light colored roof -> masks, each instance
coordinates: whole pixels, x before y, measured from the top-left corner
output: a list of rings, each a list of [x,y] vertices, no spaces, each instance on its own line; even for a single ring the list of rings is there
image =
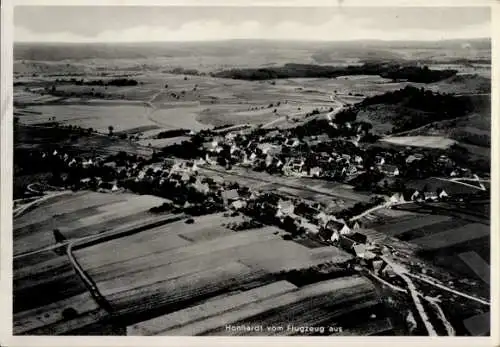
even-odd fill
[[[222,192],[222,195],[223,199],[228,199],[226,200],[233,199],[238,199],[239,197],[239,195],[236,189],[230,189],[232,190],[227,190]]]

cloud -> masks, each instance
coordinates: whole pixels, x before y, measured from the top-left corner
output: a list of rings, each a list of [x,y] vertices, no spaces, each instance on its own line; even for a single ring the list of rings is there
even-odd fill
[[[15,27],[14,37],[15,41],[24,42],[130,42],[157,41],[193,41],[239,39],[315,40],[330,41],[340,41],[362,39],[404,40],[427,40],[484,37],[491,36],[490,23],[463,26],[455,30],[433,30],[425,28],[412,28],[393,30],[387,30],[374,27],[368,18],[353,18],[340,14],[335,14],[327,21],[320,23],[300,23],[293,21],[278,21],[274,24],[264,24],[255,20],[245,20],[234,24],[226,23],[216,20],[201,20],[189,21],[176,28],[158,25],[143,25],[121,30],[111,29],[105,30],[94,36],[84,36],[66,31],[51,33],[34,32],[24,27]]]

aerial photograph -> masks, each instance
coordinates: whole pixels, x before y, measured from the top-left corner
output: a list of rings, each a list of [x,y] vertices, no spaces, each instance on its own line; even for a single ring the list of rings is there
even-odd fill
[[[14,8],[13,131],[12,331],[14,335],[229,336],[491,336],[490,323],[491,9],[487,7],[351,7],[340,4],[327,7],[133,6],[18,6]]]

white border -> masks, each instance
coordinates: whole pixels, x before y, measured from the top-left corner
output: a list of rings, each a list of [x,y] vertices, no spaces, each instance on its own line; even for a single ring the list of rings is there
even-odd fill
[[[124,0],[74,0],[70,3],[60,0],[4,0],[2,5],[1,20],[1,131],[0,135],[1,153],[1,176],[0,219],[1,223],[0,294],[0,346],[17,346],[21,347],[36,346],[60,347],[75,346],[160,346],[171,345],[208,346],[206,345],[221,346],[264,345],[268,343],[292,346],[314,345],[325,346],[339,345],[356,346],[372,345],[384,347],[388,344],[412,346],[500,346],[499,326],[500,327],[498,294],[500,293],[499,280],[499,254],[500,244],[498,211],[500,211],[499,200],[499,191],[500,131],[500,96],[499,91],[500,67],[500,1],[478,0],[371,0],[340,0],[342,6],[428,6],[432,7],[445,6],[492,6],[492,143],[491,226],[492,233],[491,246],[491,269],[492,273],[491,304],[491,336],[487,338],[455,337],[430,338],[426,337],[358,337],[354,338],[340,337],[330,338],[316,337],[312,338],[300,337],[291,338],[283,337],[270,338],[260,337],[251,338],[229,337],[212,338],[182,337],[38,337],[12,336],[12,162],[12,68],[13,5],[112,5],[116,6],[129,5],[150,6],[154,5],[171,6],[175,5],[190,6],[339,6],[339,0],[224,0],[209,1],[195,0],[184,1]]]

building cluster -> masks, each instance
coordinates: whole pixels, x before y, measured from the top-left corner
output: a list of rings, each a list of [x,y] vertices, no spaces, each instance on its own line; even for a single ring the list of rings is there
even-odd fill
[[[470,175],[470,170],[460,167],[444,154],[438,156],[427,152],[421,153],[418,149],[410,147],[404,148],[398,151],[366,146],[360,146],[359,141],[348,138],[332,138],[326,134],[297,137],[290,131],[271,130],[271,131],[245,129],[241,131],[229,132],[224,135],[218,134],[210,134],[206,136],[202,148],[204,155],[204,161],[209,164],[216,164],[230,168],[233,164],[250,168],[256,171],[265,171],[271,174],[278,174],[295,177],[308,177],[328,179],[339,181],[347,181],[368,170],[378,173],[387,178],[405,178],[414,179],[434,176],[457,177],[462,177]]]

